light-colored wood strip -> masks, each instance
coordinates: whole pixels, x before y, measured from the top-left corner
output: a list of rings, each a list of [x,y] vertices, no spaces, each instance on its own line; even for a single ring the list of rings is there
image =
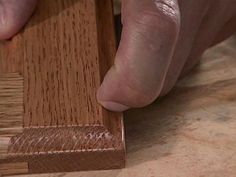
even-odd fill
[[[16,135],[17,134],[22,133],[23,129],[22,127],[11,127],[13,128],[10,127],[8,128],[1,128],[0,131],[0,137],[11,137]]]
[[[11,73],[11,77],[15,77],[13,76],[23,72],[23,61],[22,59],[24,54],[23,51],[18,51],[16,55],[17,46],[20,45],[22,46],[23,44],[21,38],[17,37],[12,38],[14,39],[2,41],[0,43],[0,47],[1,49],[4,48],[4,50],[1,50],[0,53],[0,74],[7,74],[9,79],[9,73]],[[18,73],[16,74],[14,73]]]
[[[7,74],[0,74],[0,159],[1,159],[5,158],[7,153],[9,144],[11,137],[15,136],[23,131],[23,79],[21,75],[17,73],[9,73]]]
[[[7,152],[10,140],[10,138],[8,137],[1,137],[0,140],[0,159],[4,159]]]
[[[26,162],[21,162],[17,163],[10,163],[0,164],[0,175],[4,175],[19,174],[23,174],[28,172],[28,163]]]

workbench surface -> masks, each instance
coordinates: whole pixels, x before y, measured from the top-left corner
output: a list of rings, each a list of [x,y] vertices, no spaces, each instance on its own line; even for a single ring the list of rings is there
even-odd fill
[[[125,120],[126,134],[127,156],[126,169],[118,170],[68,173],[53,174],[33,175],[30,177],[235,177],[236,175],[236,39],[232,38],[231,39],[217,46],[210,50],[204,55],[200,65],[193,70],[190,75],[186,77],[178,83],[175,89],[167,96],[158,100],[150,106],[142,109],[131,110],[126,113]]]

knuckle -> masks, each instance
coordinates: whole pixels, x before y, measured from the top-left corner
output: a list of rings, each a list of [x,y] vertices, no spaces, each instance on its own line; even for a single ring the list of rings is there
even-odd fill
[[[159,27],[160,27],[161,24],[164,28],[169,28],[174,30],[176,31],[179,29],[180,25],[180,16],[178,4],[175,0],[149,0],[148,3],[143,4],[143,8],[141,7],[135,12],[134,19],[135,22],[141,24],[145,25],[149,25]]]
[[[156,10],[160,15],[168,20],[175,22],[178,22],[180,17],[178,5],[179,4],[175,1],[177,0],[153,0],[155,5]]]

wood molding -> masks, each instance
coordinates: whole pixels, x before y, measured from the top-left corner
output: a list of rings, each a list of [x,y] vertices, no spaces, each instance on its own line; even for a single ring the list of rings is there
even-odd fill
[[[30,21],[22,31],[10,41],[0,42],[0,174],[7,175],[12,174],[58,172],[82,170],[90,170],[120,168],[124,167],[125,153],[124,136],[122,114],[109,112],[101,107],[96,100],[96,92],[107,70],[112,64],[116,49],[113,20],[112,4],[111,0],[58,0],[52,1],[40,0],[35,13]]]

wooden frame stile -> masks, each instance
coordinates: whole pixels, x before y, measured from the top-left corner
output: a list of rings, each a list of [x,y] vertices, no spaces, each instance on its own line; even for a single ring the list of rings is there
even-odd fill
[[[40,0],[35,13],[24,29],[11,40],[0,43],[0,174],[4,175],[30,173],[41,173],[84,170],[92,170],[118,168],[124,167],[125,159],[125,150],[122,114],[109,112],[101,107],[96,100],[96,92],[107,70],[112,64],[116,48],[113,21],[112,4],[111,0]]]

